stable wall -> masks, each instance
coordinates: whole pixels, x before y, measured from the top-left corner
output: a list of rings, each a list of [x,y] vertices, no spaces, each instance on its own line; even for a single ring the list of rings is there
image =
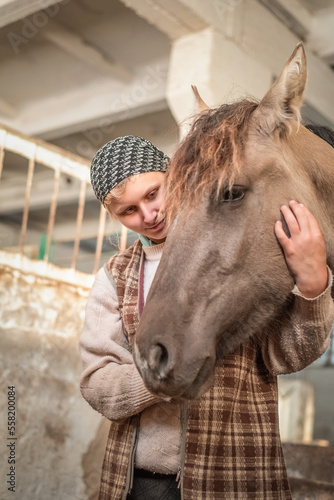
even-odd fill
[[[78,339],[82,326],[88,293],[88,288],[78,288],[70,284],[23,273],[10,267],[0,266],[0,382],[1,431],[0,452],[0,500],[16,498],[23,500],[92,500],[97,498],[102,461],[108,428],[108,421],[99,416],[83,399],[79,391],[80,361],[78,350]],[[7,422],[7,386],[15,386],[16,406],[16,436],[9,436]],[[8,489],[8,485],[10,443],[14,443],[15,461],[15,495]]]

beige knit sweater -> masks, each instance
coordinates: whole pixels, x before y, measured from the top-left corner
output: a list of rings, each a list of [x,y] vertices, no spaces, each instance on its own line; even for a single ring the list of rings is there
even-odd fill
[[[140,375],[135,366],[123,330],[118,308],[118,301],[115,289],[109,276],[103,268],[97,273],[87,305],[84,328],[80,340],[80,348],[83,366],[81,381],[81,390],[84,397],[93,408],[111,420],[120,420],[141,412],[139,435],[136,449],[135,466],[155,472],[168,473],[176,473],[180,464],[180,407],[177,401],[165,401],[154,396],[146,389]],[[329,270],[329,280],[327,289],[316,299],[307,299],[302,296],[296,286],[293,291],[295,295],[294,308],[296,312],[291,327],[291,335],[279,337],[261,338],[262,354],[268,370],[277,375],[300,370],[319,357],[327,349],[329,342],[329,333],[334,317],[334,305],[330,293],[333,280],[332,274]],[[155,247],[143,247],[147,262],[161,259],[163,244]],[[305,318],[308,328],[303,328]],[[156,267],[153,263],[151,269]]]

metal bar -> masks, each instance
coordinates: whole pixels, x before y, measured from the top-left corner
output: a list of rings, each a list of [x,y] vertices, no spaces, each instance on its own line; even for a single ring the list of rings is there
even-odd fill
[[[98,234],[97,241],[94,266],[93,273],[94,274],[98,271],[99,267],[99,264],[101,256],[102,247],[104,235],[105,222],[106,218],[106,213],[107,213],[103,206],[101,205],[99,224]]]
[[[28,158],[32,158],[32,151],[35,151],[35,159],[36,163],[40,164],[53,169],[59,163],[60,157],[62,162],[62,172],[65,172],[75,178],[82,179],[89,179],[90,161],[75,154],[61,149],[60,147],[45,142],[39,139],[35,139],[5,126],[0,124],[0,131],[5,138],[6,143],[5,146],[6,151],[10,151],[18,154],[23,157]]]
[[[30,203],[31,189],[35,163],[35,159],[34,157],[29,160],[27,179],[25,198],[25,202],[23,214],[21,230],[19,244],[20,251],[20,255],[23,256],[26,236],[28,219]]]
[[[73,252],[70,259],[72,269],[76,269],[80,256],[80,240],[82,236],[83,220],[87,198],[87,183],[89,183],[89,172],[90,162],[76,155],[68,153],[57,147],[46,143],[38,139],[31,138],[4,126],[0,125],[0,180],[3,179],[7,151],[16,153],[29,161],[23,207],[21,204],[21,210],[23,211],[21,228],[16,249],[23,255],[27,250],[27,245],[29,234],[28,226],[31,215],[31,205],[35,191],[31,186],[37,182],[36,173],[37,165],[43,165],[54,170],[54,185],[49,195],[49,214],[44,254],[44,259],[47,263],[51,258],[52,241],[53,241],[57,207],[59,202],[59,195],[61,175],[65,172],[72,177],[80,179],[81,185],[77,208],[76,223],[76,228],[73,232],[74,239]],[[97,247],[90,260],[95,260],[95,273],[101,257],[105,227],[105,211],[101,210]]]
[[[3,167],[4,162],[4,158],[5,150],[4,146],[0,146],[0,179],[1,179]]]
[[[120,246],[120,250],[122,251],[126,249],[127,237],[128,229],[124,226],[122,225],[121,235]]]
[[[60,169],[55,170],[54,182],[54,187],[50,209],[48,225],[47,234],[46,246],[45,250],[44,261],[48,262],[49,258],[49,254],[54,224],[56,212],[58,197],[60,177]]]
[[[0,180],[1,178],[3,169],[4,161],[5,150],[7,133],[8,132],[4,131],[3,136],[1,141],[0,150]]]
[[[83,180],[81,183],[81,187],[80,191],[78,208],[76,226],[76,231],[74,245],[72,260],[71,268],[75,270],[77,262],[80,240],[82,223],[84,211],[86,191],[86,181]]]

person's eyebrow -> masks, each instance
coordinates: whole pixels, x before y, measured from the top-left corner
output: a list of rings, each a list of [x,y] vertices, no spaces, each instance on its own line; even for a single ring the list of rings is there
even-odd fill
[[[127,208],[134,205],[133,203],[126,203],[118,202],[116,199],[114,202],[114,210],[115,214],[120,214]],[[145,197],[146,196],[152,191],[155,189],[160,187],[160,186],[159,182],[155,182],[151,184],[150,184],[145,191],[143,196]]]
[[[134,205],[132,204],[119,204],[116,202],[115,202],[113,210],[116,215],[118,215],[120,214],[128,208]]]
[[[160,183],[158,182],[154,182],[154,183],[150,185],[147,189],[145,193],[145,195],[149,194],[150,191],[152,191],[157,188],[160,187]]]

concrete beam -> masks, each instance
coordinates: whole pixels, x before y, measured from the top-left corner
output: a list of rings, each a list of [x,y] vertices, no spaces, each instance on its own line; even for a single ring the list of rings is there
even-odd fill
[[[7,116],[5,117],[13,118],[16,116],[17,116],[18,111],[17,110],[12,104],[10,104],[3,99],[0,98],[0,114]]]
[[[17,247],[19,244],[20,230],[20,226],[12,223],[10,225],[0,221],[0,245],[1,249],[7,249],[10,247]],[[71,221],[62,221],[55,224],[52,236],[53,242],[60,243],[64,243],[73,241],[76,233],[76,220]],[[95,238],[97,237],[98,233],[99,223],[98,218],[90,218],[84,217],[82,224],[80,236],[81,240]],[[35,245],[39,243],[40,235],[46,232],[46,227],[35,225],[33,228],[29,227],[26,240],[27,245]],[[122,227],[119,221],[109,219],[106,224],[104,234],[107,235],[121,233]]]
[[[30,133],[30,135],[37,135],[44,140],[52,141],[58,138],[73,134],[79,132],[95,129],[97,134],[108,137],[114,129],[116,124],[152,113],[162,111],[168,109],[167,102],[164,95],[154,100],[147,101],[137,106],[129,107],[124,106],[116,112],[107,112],[106,108],[102,111],[93,115],[85,114],[82,120],[71,121],[62,121],[60,116],[59,122],[53,128],[49,129],[41,128],[35,132]],[[76,154],[83,155],[83,152],[78,151]]]
[[[334,65],[334,7],[320,10],[316,15],[315,14],[313,28],[308,38],[308,47],[316,54],[330,64]]]
[[[302,3],[301,1],[297,0],[277,0],[280,5],[295,19],[297,19],[300,24],[305,28],[307,32],[311,32],[313,25],[313,16],[308,10]]]
[[[135,11],[137,15],[143,18],[153,25],[172,39],[176,39],[195,31],[202,29],[207,25],[200,15],[199,16],[191,4],[187,4],[181,0],[170,0],[167,2],[164,0],[120,0],[128,7]]]
[[[134,10],[137,14],[145,19],[167,35],[173,40],[204,29],[210,26],[212,26],[224,33],[228,33],[233,29],[234,15],[242,6],[243,0],[211,0],[207,3],[202,0],[171,0],[167,2],[164,0],[121,0],[126,6]]]
[[[204,2],[201,0],[175,0],[174,15],[177,15],[179,23],[186,23],[187,21],[188,13],[191,12],[191,15],[197,19],[196,25],[189,25],[188,33],[193,32],[212,26],[222,33],[227,34],[231,31],[234,19],[239,12],[242,11],[243,1],[245,0],[212,0],[208,2]],[[155,3],[161,0],[153,0]],[[141,0],[137,0],[137,2],[141,2]]]
[[[245,0],[243,17],[244,21],[242,28],[236,41],[245,53],[255,58],[272,72],[273,76],[277,77],[281,72],[286,61],[292,52],[295,46],[300,40],[282,23],[276,18],[262,5],[255,0]],[[307,49],[308,73],[308,83],[305,98],[314,108],[326,118],[333,123],[334,121],[334,76],[333,72],[327,64]]]
[[[0,221],[0,245],[1,251],[7,251],[20,253],[20,246],[19,246],[21,226],[13,223],[7,224]],[[76,220],[71,221],[56,223],[52,235],[52,244],[65,244],[69,242],[73,242],[76,234]],[[25,247],[25,254],[37,259],[41,236],[47,231],[45,225],[30,225],[26,236]],[[80,241],[97,238],[98,234],[99,223],[98,218],[90,218],[84,217],[81,228],[80,235]],[[119,221],[108,219],[105,226],[104,235],[107,237],[111,235],[117,235],[121,238],[122,227]],[[66,258],[71,261],[72,251],[71,247],[65,247]],[[85,255],[85,251],[80,249],[79,257]],[[57,256],[59,259],[59,248],[58,246]],[[110,247],[106,250],[110,252]],[[91,259],[94,260],[94,254]]]
[[[33,0],[29,1],[25,0],[0,0],[0,27],[2,27],[24,18],[39,11],[43,9],[49,9],[51,16],[55,15],[55,10],[60,8],[58,4],[64,4],[69,2],[71,0]],[[53,5],[56,6],[52,9],[50,9]]]
[[[313,27],[313,17],[310,13],[299,0],[258,0],[266,7],[293,32],[302,40],[305,41],[307,36],[311,31]]]
[[[199,32],[191,34],[174,42],[169,69],[170,73],[168,82],[167,95],[169,106],[176,120],[180,124],[182,136],[187,130],[189,124],[186,120],[197,114],[193,94],[191,90],[191,84],[195,84],[204,100],[210,106],[215,107],[222,103],[233,102],[248,94],[261,99],[270,86],[272,79],[272,74],[266,67],[261,65],[256,59],[245,54],[233,41],[229,40],[214,28],[208,28]],[[196,64],[194,64],[193,54],[196,54]]]
[[[62,242],[73,241],[75,235],[76,221],[71,222],[62,222],[55,225],[53,233],[53,237],[54,241],[58,242]],[[90,218],[84,217],[82,224],[81,233],[80,235],[82,240],[85,239],[96,238],[98,234],[98,230],[99,226],[97,218]],[[116,233],[121,233],[122,227],[119,221],[115,220],[108,219],[105,226],[105,235]]]
[[[13,180],[4,178],[1,181],[0,215],[23,211],[25,203],[26,181],[26,177],[22,175]],[[33,177],[33,181],[29,206],[31,210],[40,209],[47,209],[50,205],[50,201],[54,186],[53,173],[51,170],[47,170],[47,175],[44,173],[36,173]],[[72,178],[71,184],[67,184],[65,174],[61,178],[58,199],[58,205],[71,203],[76,204],[78,203],[80,183],[77,179]],[[96,200],[92,189],[87,189],[86,200]]]
[[[293,27],[298,25],[304,29],[305,35],[303,39],[307,44],[307,48],[329,64],[334,64],[334,7],[325,8],[318,10],[312,15],[299,0],[260,0],[261,3],[268,6],[275,15],[276,12],[278,19],[285,20],[286,26],[293,31]],[[295,34],[299,34],[297,28]]]
[[[174,39],[186,36],[206,27],[211,26],[238,45],[245,55],[257,60],[260,64],[272,72],[273,77],[279,74],[295,46],[300,41],[300,37],[292,32],[293,26],[288,26],[264,5],[265,0],[261,3],[257,0],[213,0],[207,3],[200,0],[173,0],[173,13],[169,12],[166,1],[162,6],[162,0],[121,0],[128,6],[134,9],[137,13],[151,22]],[[308,52],[308,62],[309,78],[306,98],[314,108],[330,121],[334,122],[334,74],[324,61]],[[275,0],[276,4],[305,28],[305,35],[312,30],[313,22],[313,17],[303,6],[299,0]],[[184,30],[173,29],[167,21],[171,14],[177,21],[177,26],[183,26]],[[192,19],[196,19],[196,25],[186,22],[191,11]],[[198,57],[194,53],[193,64],[197,65]],[[326,39],[333,33],[329,27]],[[328,27],[333,25],[332,18],[328,20]],[[332,44],[326,42],[326,48]],[[324,18],[321,25],[325,26]]]
[[[168,62],[167,58],[155,62],[150,65],[137,69],[136,76],[130,84],[125,85],[118,81],[105,77],[98,80],[90,85],[80,86],[64,94],[55,94],[50,97],[31,102],[24,107],[18,117],[14,119],[4,116],[0,116],[0,121],[9,127],[20,131],[31,136],[38,136],[50,140],[94,127],[110,134],[110,129],[114,123],[147,113],[168,108],[165,98]]]
[[[49,20],[47,28],[40,32],[42,37],[56,45],[69,54],[102,72],[114,78],[128,83],[131,79],[131,74],[129,70],[119,65],[113,63],[102,55],[98,50],[90,45],[81,37],[55,21]]]

